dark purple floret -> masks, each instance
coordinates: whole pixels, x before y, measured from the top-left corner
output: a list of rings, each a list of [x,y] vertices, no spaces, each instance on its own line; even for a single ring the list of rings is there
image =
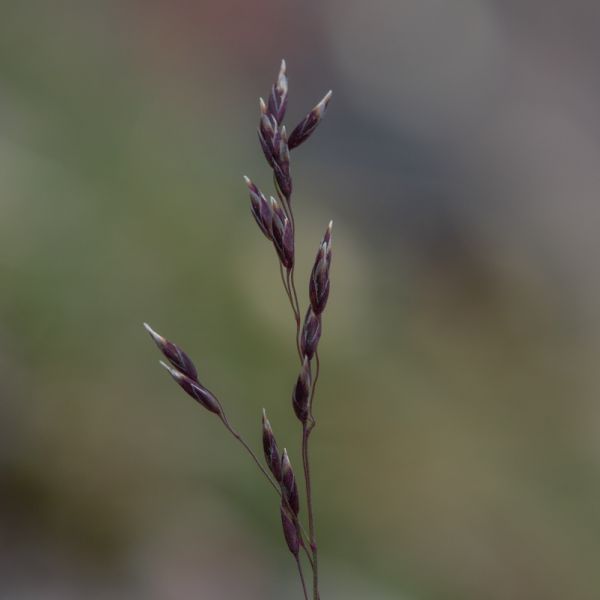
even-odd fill
[[[144,326],[157,346],[172,365],[185,375],[195,381],[199,380],[196,368],[192,361],[187,354],[176,345],[163,337],[152,329],[146,322]]]
[[[288,169],[284,169],[278,164],[274,162],[273,169],[280,191],[289,200],[291,196],[292,190],[292,183],[290,174]]]
[[[272,211],[270,203],[258,188],[248,177],[244,176],[244,179],[249,189],[251,204],[251,211],[260,229],[267,239],[272,240],[272,234],[271,230],[272,226]]]
[[[297,516],[299,512],[299,496],[296,481],[286,449],[284,449],[282,460],[282,480],[281,478],[282,491],[286,500],[294,514]]]
[[[305,318],[301,336],[301,348],[302,354],[311,360],[316,351],[321,334],[321,321],[320,316],[316,314],[310,306]]]
[[[329,270],[331,262],[331,236],[332,222],[330,222],[325,234],[317,255],[310,278],[309,291],[310,302],[314,312],[319,315],[324,311],[328,299],[330,286],[329,274]]]
[[[296,557],[298,556],[300,547],[300,538],[297,526],[283,502],[282,503],[280,509],[284,536],[290,552]]]
[[[281,264],[288,270],[292,268],[294,264],[294,238],[292,226],[281,205],[275,198],[271,197],[270,202],[273,216],[272,221],[272,237],[274,245],[279,257]]]
[[[284,60],[282,60],[280,70],[276,84],[272,86],[271,94],[270,94],[268,102],[268,113],[280,124],[281,124],[285,115],[287,105],[288,89],[288,82],[286,74],[286,64]]]
[[[267,113],[267,109],[261,98],[261,112],[262,112],[259,124],[258,133],[259,140],[266,159],[270,166],[273,167],[274,165],[275,156],[274,143],[276,135],[277,122],[274,122],[271,116]]]
[[[280,482],[282,477],[281,458],[278,449],[275,437],[273,433],[271,425],[267,417],[264,408],[263,411],[262,425],[263,439],[263,446],[266,463],[277,481]]]
[[[211,412],[221,415],[222,411],[219,403],[212,393],[198,383],[169,365],[161,361],[161,365],[167,370],[173,378],[182,388],[189,395],[205,408]]]
[[[311,372],[309,359],[305,356],[302,369],[299,375],[293,391],[292,401],[293,399],[293,407],[296,415],[301,422],[305,423],[309,414],[309,405],[311,389]]]
[[[312,134],[322,119],[332,96],[332,92],[330,90],[326,95],[308,114],[294,129],[290,135],[289,140],[289,149],[291,150],[297,147],[307,140]]]

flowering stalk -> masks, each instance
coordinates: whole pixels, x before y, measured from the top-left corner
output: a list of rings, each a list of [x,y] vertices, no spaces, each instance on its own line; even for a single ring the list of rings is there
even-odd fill
[[[329,273],[331,261],[331,221],[319,247],[310,277],[308,289],[309,305],[303,321],[295,281],[295,223],[292,208],[292,195],[293,187],[290,166],[290,152],[308,140],[322,120],[331,98],[331,91],[302,119],[289,136],[283,122],[287,111],[288,95],[288,82],[285,61],[282,61],[278,77],[266,102],[261,97],[258,133],[259,142],[267,162],[272,171],[275,195],[267,197],[251,179],[244,177],[249,192],[251,212],[261,232],[273,245],[278,259],[281,279],[293,312],[296,328],[295,343],[300,362],[300,370],[292,392],[292,408],[302,427],[301,449],[306,495],[305,499],[308,524],[308,535],[300,520],[301,501],[295,474],[286,449],[280,454],[271,424],[264,409],[262,417],[262,442],[266,467],[230,422],[219,399],[200,382],[195,365],[185,352],[145,324],[146,329],[168,362],[160,362],[182,389],[208,411],[218,416],[229,433],[242,445],[279,496],[279,509],[285,542],[297,565],[305,600],[310,600],[299,551],[303,550],[312,574],[311,600],[320,600],[318,565],[318,551],[313,506],[309,451],[310,436],[316,424],[313,411],[313,404],[320,367],[318,347],[322,331],[322,315],[328,299],[330,286]]]

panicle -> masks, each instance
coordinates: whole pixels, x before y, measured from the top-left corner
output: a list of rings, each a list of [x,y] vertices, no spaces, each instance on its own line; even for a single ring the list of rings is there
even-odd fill
[[[263,446],[266,463],[274,477],[279,482],[281,482],[282,476],[282,463],[273,431],[270,423],[267,417],[265,409],[263,409],[262,424]]]
[[[145,322],[144,326],[157,346],[170,363],[183,374],[194,381],[198,381],[197,369],[188,355],[176,345],[163,337],[155,331]]]
[[[311,360],[316,351],[321,334],[321,316],[316,314],[310,306],[307,311],[304,322],[300,341],[302,354]]]
[[[332,220],[326,231],[322,242],[319,248],[311,274],[309,285],[309,295],[312,308],[315,314],[320,315],[324,310],[328,299],[330,286],[329,271],[331,260],[331,240]]]
[[[299,512],[299,498],[297,486],[295,478],[286,448],[284,450],[282,460],[282,476],[281,481],[282,491],[287,502],[294,515],[297,516]]]
[[[306,422],[308,418],[310,406],[309,406],[311,387],[311,375],[310,360],[305,355],[302,368],[293,391],[292,401],[295,414],[302,423]]]
[[[223,413],[221,407],[216,397],[199,383],[191,379],[186,375],[160,360],[160,364],[169,372],[172,377],[182,388],[189,395],[205,408],[211,412],[220,415]]]
[[[297,525],[294,519],[290,515],[284,502],[282,501],[280,509],[284,536],[288,547],[291,553],[297,558],[299,553],[300,545],[300,537]]]
[[[307,140],[312,134],[322,119],[326,111],[332,96],[332,91],[330,90],[325,96],[306,116],[294,129],[290,135],[289,140],[289,149],[291,150],[297,147]]]

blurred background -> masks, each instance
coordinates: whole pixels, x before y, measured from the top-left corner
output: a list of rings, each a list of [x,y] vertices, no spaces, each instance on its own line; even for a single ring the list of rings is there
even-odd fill
[[[280,284],[274,253],[251,219],[243,173],[268,190],[270,175],[257,143],[258,96],[267,96],[283,56],[289,64],[290,98],[287,121],[292,126],[332,87],[335,95],[318,133],[293,154],[298,247],[297,281],[306,307],[308,272],[327,221],[335,220],[332,292],[325,316],[313,457],[324,600],[564,600],[593,600],[600,596],[600,374],[600,206],[600,70],[600,4],[587,1],[444,0],[199,1],[138,0],[3,2],[0,23],[0,599],[300,599],[294,566],[282,539],[276,498],[217,420],[184,395],[158,366],[158,353],[141,326],[144,320],[184,348],[198,364],[203,382],[221,396],[235,424],[258,450],[260,409],[266,406],[279,441],[299,466],[299,435],[289,398],[296,375],[291,314]]]

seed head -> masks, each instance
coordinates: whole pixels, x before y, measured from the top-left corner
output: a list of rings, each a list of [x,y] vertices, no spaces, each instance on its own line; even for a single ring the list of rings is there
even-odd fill
[[[297,525],[287,509],[283,501],[280,508],[284,536],[290,552],[296,557],[298,557],[300,546],[300,537]]]
[[[332,96],[332,91],[330,90],[325,96],[306,116],[295,128],[290,135],[289,140],[289,146],[290,150],[296,148],[308,139],[312,134],[322,119],[326,111]]]
[[[277,481],[280,482],[282,478],[281,457],[280,457],[276,441],[271,425],[266,415],[265,409],[263,409],[262,425],[263,443],[264,454],[267,465]]]
[[[286,448],[284,450],[282,460],[282,480],[281,478],[282,491],[286,500],[294,515],[298,516],[299,510],[299,498],[297,486],[295,478]]]
[[[293,407],[296,415],[301,422],[305,423],[309,414],[309,404],[311,388],[311,372],[309,359],[305,355],[302,368],[293,391],[292,402],[293,400]]]
[[[309,288],[309,295],[312,308],[315,313],[320,315],[325,308],[329,294],[330,283],[329,274],[329,270],[331,262],[331,240],[332,220],[326,231],[315,260],[310,279]]]
[[[317,348],[321,333],[321,316],[316,314],[310,306],[307,312],[305,318],[301,335],[301,348],[302,354],[311,360]]]
[[[146,323],[143,324],[145,328],[162,353],[174,367],[193,381],[198,381],[198,376],[196,368],[189,356],[176,345],[163,337],[155,331]]]
[[[211,412],[220,415],[222,411],[219,403],[215,396],[199,383],[191,379],[186,375],[160,360],[160,364],[169,372],[172,377],[183,389],[189,395],[205,408]]]

